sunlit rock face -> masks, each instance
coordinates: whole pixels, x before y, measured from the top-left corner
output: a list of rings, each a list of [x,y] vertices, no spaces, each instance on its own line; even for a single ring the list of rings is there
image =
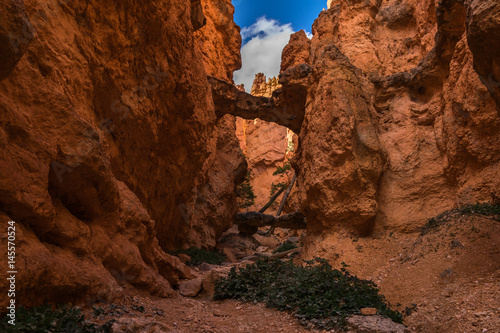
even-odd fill
[[[164,232],[174,238],[174,247],[193,246],[208,248],[212,248],[216,245],[216,241],[223,232],[231,227],[238,208],[236,196],[236,185],[243,181],[246,174],[247,163],[235,134],[235,116],[225,115],[217,119],[209,139],[205,144],[206,148],[210,151],[210,155],[205,161],[195,181],[195,185],[191,190],[189,201],[178,206],[182,214],[182,222],[177,224],[178,228],[176,234],[171,234],[171,229]],[[206,75],[233,84],[233,72],[241,67],[241,59],[240,55],[241,39],[239,28],[233,21],[234,8],[230,0],[219,1],[209,0],[202,0],[201,4],[206,21],[205,25],[194,33],[196,43],[202,55]]]
[[[237,210],[234,195],[235,182],[245,174],[245,163],[234,134],[234,118],[217,119],[207,75],[217,76],[231,83],[231,74],[240,64],[239,50],[241,41],[238,29],[232,20],[233,8],[230,1],[177,1],[159,2],[137,1],[104,2],[100,1],[24,1],[10,0],[1,4],[0,39],[7,48],[1,52],[0,83],[0,201],[1,221],[13,220],[17,222],[17,303],[27,306],[48,301],[73,303],[111,300],[122,296],[121,282],[163,296],[172,294],[172,286],[191,273],[178,259],[165,254],[165,250],[195,244],[214,245],[217,237],[229,224]],[[5,294],[0,297],[3,309],[7,300]]]
[[[273,175],[278,167],[282,167],[293,154],[293,133],[290,129],[272,122],[267,122],[260,119],[243,119],[238,117],[236,123],[236,130],[240,145],[245,154],[248,163],[251,180],[250,183],[256,196],[254,205],[243,210],[247,211],[258,210],[266,204],[271,196],[272,184],[276,185],[285,181],[284,176],[280,175]],[[267,80],[263,73],[258,73],[255,77],[251,90],[251,94],[257,97],[271,97],[274,91],[282,87],[281,86],[277,77],[271,78]],[[276,206],[270,208],[269,212],[276,211]]]
[[[303,52],[308,42],[299,36],[293,36],[283,53],[282,63],[286,64],[281,75],[300,65],[311,67],[311,75],[304,78],[304,85],[308,85],[305,115],[300,135],[300,143],[294,165],[298,171],[298,182],[301,205],[308,222],[308,236],[311,245],[325,237],[328,233],[345,230],[365,236],[383,228],[408,232],[419,230],[429,218],[457,205],[491,200],[491,194],[500,190],[500,120],[497,110],[498,78],[498,53],[492,41],[498,39],[500,2],[490,0],[478,1],[428,1],[328,1],[330,9],[323,11],[314,24],[309,56],[305,60]]]
[[[211,0],[201,0],[201,5],[206,21],[205,25],[194,33],[196,42],[202,54],[207,74],[222,80],[229,82],[233,82],[233,72],[241,68],[241,58],[240,54],[241,40],[240,29],[236,24],[233,19],[235,9],[230,0],[215,1]]]
[[[275,90],[281,88],[281,86],[279,83],[279,79],[276,77],[271,78],[266,82],[266,76],[262,73],[257,73],[255,77],[251,90],[251,94],[255,96],[262,97],[271,97]]]

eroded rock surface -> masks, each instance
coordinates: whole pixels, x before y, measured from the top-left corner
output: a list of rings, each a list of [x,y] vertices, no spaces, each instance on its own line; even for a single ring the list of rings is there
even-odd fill
[[[314,38],[309,42],[300,33],[293,35],[283,53],[281,81],[285,82],[291,71],[297,68],[309,68],[310,75],[291,75],[295,83],[307,87],[307,100],[304,121],[301,129],[299,150],[293,164],[298,171],[299,198],[308,222],[309,242],[320,242],[326,234],[345,229],[363,236],[384,228],[403,231],[415,231],[424,225],[427,219],[457,205],[491,200],[491,195],[500,189],[499,118],[497,111],[498,101],[496,45],[491,43],[499,30],[498,12],[500,4],[495,1],[401,1],[333,1],[328,2],[329,9],[321,12],[313,27]],[[309,57],[303,51],[310,47]]]
[[[195,33],[196,41],[203,56],[204,61],[207,74],[222,80],[229,82],[233,82],[233,72],[241,68],[241,61],[240,52],[241,40],[240,29],[233,20],[234,8],[230,0],[215,1],[209,0],[201,0],[201,4],[203,12],[206,17],[206,25],[201,29]]]
[[[22,57],[26,51],[35,34],[33,26],[28,17],[24,4],[22,0],[8,0],[1,3],[0,6],[0,43],[3,47],[0,51],[0,81],[6,78],[15,67],[17,63]]]
[[[250,176],[250,183],[256,196],[254,205],[244,210],[260,210],[269,200],[271,196],[272,186],[284,182],[286,179],[284,175],[274,174],[278,167],[282,167],[292,157],[295,146],[294,138],[298,137],[290,129],[272,122],[267,122],[257,118],[249,120],[237,117],[236,131],[240,144],[248,163],[248,169]],[[275,91],[281,87],[278,77],[268,79],[261,73],[257,73],[251,90],[253,96],[260,97],[271,97]],[[271,206],[270,211],[275,210],[275,206]],[[279,205],[278,199],[275,205]]]
[[[106,301],[121,297],[123,283],[163,296],[169,296],[180,278],[190,278],[190,270],[176,258],[169,256],[164,250],[202,243],[209,247],[232,220],[237,211],[234,195],[235,182],[245,174],[245,162],[234,134],[234,118],[217,119],[207,75],[214,75],[231,82],[231,72],[239,67],[240,36],[232,18],[233,8],[230,1],[177,1],[165,2],[123,1],[116,3],[93,1],[55,1],[43,2],[10,0],[1,5],[0,39],[2,43],[0,78],[0,206],[2,221],[13,220],[17,221],[17,303],[27,306],[48,301],[67,303]],[[11,33],[19,37],[20,44],[8,43]],[[5,293],[0,299],[3,309],[7,301]],[[217,54],[207,52],[217,45]]]
[[[218,79],[214,77],[208,77],[212,87],[212,94],[214,99],[215,109],[217,116],[221,117],[228,114],[250,120],[258,118],[267,122],[272,122],[289,128],[294,131],[299,131],[303,120],[305,99],[301,100],[302,103],[296,104],[296,100],[287,99],[285,95],[281,95],[281,89],[276,90],[272,97],[253,96],[239,89],[232,84]]]
[[[487,88],[496,101],[498,111],[500,112],[500,46],[498,42],[500,35],[500,7],[497,1],[491,0],[484,1],[472,0],[466,0],[467,14],[467,42],[470,49],[474,55],[473,60],[473,67],[478,74],[481,81]]]
[[[407,333],[412,332],[402,324],[398,324],[387,318],[380,316],[352,316],[346,319],[347,324],[354,332],[363,333]]]

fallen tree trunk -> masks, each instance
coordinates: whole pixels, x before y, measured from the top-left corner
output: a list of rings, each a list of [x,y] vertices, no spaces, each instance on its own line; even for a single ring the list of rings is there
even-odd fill
[[[277,212],[276,217],[279,217],[281,214],[285,204],[288,198],[296,180],[297,176],[297,174],[295,173],[284,195],[281,203]],[[272,226],[269,230],[268,234],[272,235],[273,234],[276,227],[274,226]]]
[[[285,189],[285,187],[281,187],[271,198],[267,204],[259,210],[259,213],[264,213],[274,202]]]
[[[284,195],[281,203],[277,212],[276,216],[279,217],[281,214],[285,204],[290,194],[295,182],[297,177],[296,173],[295,173]]]
[[[267,226],[283,228],[294,229],[306,229],[307,227],[305,216],[301,212],[297,212],[290,214],[288,214],[278,217],[258,212],[248,212],[237,214],[235,221],[235,225],[246,225],[256,227],[262,227]]]

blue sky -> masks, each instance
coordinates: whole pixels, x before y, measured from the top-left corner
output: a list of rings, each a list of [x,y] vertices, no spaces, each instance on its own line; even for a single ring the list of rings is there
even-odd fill
[[[234,79],[237,84],[244,83],[245,89],[249,92],[253,81],[254,75],[259,72],[263,72],[268,78],[278,75],[282,48],[288,43],[290,34],[302,29],[310,34],[312,24],[323,8],[326,8],[327,0],[232,0],[235,10],[235,21],[242,29],[243,44],[242,51],[243,68],[239,71],[235,72]]]
[[[269,19],[274,19],[282,24],[291,23],[294,31],[298,31],[302,29],[311,32],[311,28],[312,24],[319,14],[322,9],[326,7],[326,0],[231,0],[235,8],[235,21],[241,28],[250,26],[260,17],[265,16]]]

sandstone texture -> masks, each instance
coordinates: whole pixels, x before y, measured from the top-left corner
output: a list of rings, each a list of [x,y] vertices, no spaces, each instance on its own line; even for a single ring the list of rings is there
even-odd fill
[[[412,232],[419,230],[429,218],[459,205],[490,201],[500,188],[500,147],[498,103],[498,43],[494,43],[500,30],[500,3],[491,0],[475,1],[390,1],[386,0],[346,1],[328,1],[329,9],[322,11],[313,26],[314,37],[309,41],[301,31],[292,36],[282,55],[281,90],[284,94],[289,87],[306,87],[305,115],[300,134],[300,145],[292,164],[298,173],[299,197],[301,208],[307,219],[309,244],[320,242],[326,234],[345,230],[360,235],[368,235],[382,229]],[[308,57],[303,51],[310,49]]]
[[[121,298],[125,284],[163,296],[171,295],[180,278],[190,278],[190,270],[176,258],[166,254],[166,250],[191,245],[214,246],[216,239],[232,221],[237,209],[234,191],[237,181],[246,175],[246,165],[235,135],[234,119],[230,116],[217,118],[207,74],[232,82],[231,72],[239,67],[240,37],[232,19],[233,9],[230,1],[201,1],[145,2],[54,1],[43,2],[10,0],[0,5],[0,61],[0,211],[2,224],[12,220],[16,221],[17,304],[28,306],[48,301],[64,303],[95,302]],[[2,309],[7,301],[5,293],[1,298]],[[218,53],[209,53],[215,46]]]
[[[298,138],[292,130],[276,123],[263,120],[258,118],[254,119],[243,119],[237,116],[236,127],[236,133],[248,164],[248,169],[251,178],[250,183],[256,196],[254,205],[245,209],[247,211],[256,211],[262,208],[269,200],[271,196],[271,186],[281,183],[288,183],[289,179],[290,171],[283,175],[273,175],[277,168],[281,167],[291,159],[294,151],[298,142]],[[282,88],[278,78],[271,78],[267,80],[263,73],[257,73],[251,91],[251,95],[257,97],[271,98],[274,92]],[[276,211],[281,198],[281,196],[276,200],[276,204],[270,208],[270,212]]]
[[[273,172],[290,157],[299,180],[286,211],[296,212],[299,221],[257,216],[259,227],[266,220],[297,224],[302,229],[307,220],[306,258],[331,251],[340,232],[351,237],[371,235],[382,230],[415,232],[431,217],[456,206],[500,198],[500,48],[500,3],[495,0],[331,0],[315,22],[311,41],[303,31],[293,34],[283,53],[280,77],[268,80],[259,74],[250,95],[233,85],[232,72],[240,67],[241,36],[232,18],[234,10],[230,0],[183,0],[163,2],[129,1],[114,2],[51,0],[46,2],[7,0],[0,4],[0,211],[1,222],[16,221],[17,304],[29,306],[45,302],[90,304],[121,299],[130,286],[163,297],[173,295],[175,285],[191,286],[185,294],[197,295],[201,280],[184,281],[193,277],[190,269],[165,251],[188,246],[215,247],[217,239],[231,226],[238,212],[235,190],[250,169],[259,209],[267,200],[272,182],[290,181],[291,173],[276,177]],[[5,310],[7,294],[0,296],[0,306]],[[1,279],[2,290],[7,290],[7,279]],[[7,257],[1,256],[1,267],[6,267]],[[2,247],[8,240],[2,232]],[[350,237],[344,246],[354,246]]]
[[[216,150],[206,161],[202,170],[203,177],[199,178],[200,185],[193,191],[194,195],[191,201],[184,207],[183,214],[188,224],[182,226],[186,234],[184,242],[192,246],[208,248],[213,248],[221,234],[232,226],[232,222],[238,210],[236,195],[236,185],[242,182],[247,172],[247,163],[241,150],[235,133],[236,129],[234,116],[226,115],[217,122],[214,134],[213,143],[209,143]]]
[[[172,235],[172,229],[164,231],[177,238],[174,247],[191,246],[210,248],[215,247],[216,241],[223,232],[231,227],[234,217],[238,210],[235,194],[235,188],[238,183],[242,182],[246,174],[246,161],[238,145],[238,141],[235,135],[235,118],[230,115],[217,115],[216,121],[209,138],[204,144],[209,154],[196,178],[194,187],[190,189],[188,202],[179,203],[178,208],[182,216],[182,223],[175,223],[176,231]],[[241,40],[238,27],[233,20],[234,8],[229,0],[221,1],[214,1],[202,0],[199,5],[205,18],[205,25],[194,32],[196,45],[201,52],[206,74],[212,78],[216,78],[229,84],[233,82],[231,73],[241,67],[241,59],[239,51]]]
[[[289,42],[285,47],[282,52],[282,61],[280,67],[280,71],[283,72],[292,66],[305,63],[309,63],[309,59],[310,55],[311,45],[310,41],[306,35],[305,31],[302,30],[291,35]]]
[[[271,97],[255,96],[247,93],[239,87],[214,77],[209,77],[209,81],[211,85],[213,99],[215,106],[215,111],[218,118],[228,114],[250,120],[258,118],[267,122],[272,122],[286,127],[294,131],[300,131],[304,115],[304,104],[296,104],[296,99],[288,99],[286,94],[282,94],[280,89],[275,90]]]
[[[254,207],[250,207],[249,210],[259,210],[268,202],[271,195],[271,184],[276,184],[283,180],[279,175],[273,175],[278,166],[282,166],[286,161],[286,155],[288,142],[287,137],[287,128],[276,124],[263,121],[259,119],[253,120],[246,120],[247,124],[245,128],[245,142],[247,149],[246,157],[249,165],[249,169],[251,180],[250,182],[256,196]]]
[[[195,297],[199,294],[202,289],[202,280],[201,278],[197,278],[191,280],[182,282],[179,286],[179,291],[181,295],[188,297]]]
[[[387,318],[380,316],[372,316],[368,317],[364,316],[354,316],[347,318],[347,324],[354,332],[363,333],[407,333],[412,332],[408,329],[406,329],[404,325],[398,324]]]
[[[255,77],[253,84],[251,88],[251,95],[256,96],[271,97],[273,93],[276,89],[282,88],[277,77],[270,78],[267,82],[266,77],[263,73],[257,73]]]
[[[34,31],[33,26],[27,15],[23,1],[19,0],[9,0],[3,2],[0,6],[1,11],[0,18],[3,23],[0,27],[0,41],[3,49],[0,52],[0,81],[7,77],[14,68],[17,63],[22,57],[26,51],[30,42],[34,39]]]
[[[195,33],[196,41],[202,53],[207,73],[209,75],[228,82],[233,82],[233,72],[241,68],[241,63],[240,50],[241,42],[240,28],[233,22],[234,8],[230,0],[217,1],[209,0],[201,0],[203,12],[206,17],[206,25]]]
[[[473,67],[482,83],[487,87],[489,92],[495,100],[497,105],[497,111],[500,111],[500,46],[498,42],[500,36],[500,32],[498,28],[500,20],[500,7],[497,2],[492,0],[487,1],[467,0],[465,2],[467,10],[467,42],[469,47],[473,54]]]

